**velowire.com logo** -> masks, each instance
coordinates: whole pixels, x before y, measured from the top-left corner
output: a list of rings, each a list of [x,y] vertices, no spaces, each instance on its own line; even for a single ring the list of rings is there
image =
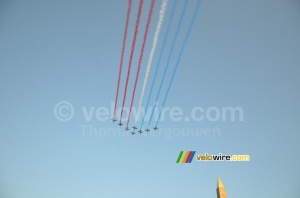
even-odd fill
[[[198,162],[217,161],[250,161],[250,155],[227,155],[220,153],[218,155],[214,155],[208,154],[209,153],[195,155],[196,151],[181,151],[177,159],[176,163],[192,163],[194,156]]]

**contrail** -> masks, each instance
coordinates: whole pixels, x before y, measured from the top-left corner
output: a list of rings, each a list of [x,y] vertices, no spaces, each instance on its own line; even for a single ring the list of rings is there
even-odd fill
[[[165,96],[163,101],[161,110],[160,111],[158,119],[155,126],[156,126],[156,128],[158,123],[163,109],[169,92],[172,84],[173,82],[174,77],[178,67],[184,50],[191,32],[193,25],[197,15],[198,11],[200,7],[201,0],[198,0],[195,11],[194,10],[193,16],[189,25],[187,33],[185,37],[184,42],[180,50],[180,52],[174,69],[169,85]]]
[[[126,42],[127,36],[128,28],[130,17],[131,10],[132,4],[132,0],[128,0],[128,5],[126,19],[126,23],[124,33],[122,48],[120,64],[119,71],[117,87],[116,97],[115,99],[114,112],[113,119],[115,118],[116,108],[118,100],[119,90],[121,76],[123,63],[124,54]]]
[[[132,94],[132,97],[129,112],[128,117],[127,124],[126,128],[128,128],[128,125],[130,118],[132,107],[134,100],[136,88],[138,80],[140,69],[143,57],[144,51],[145,46],[146,44],[148,33],[149,27],[150,25],[153,12],[153,10],[155,3],[156,0],[151,0],[151,4],[148,16],[146,27],[143,40],[142,46],[139,59],[138,68],[136,75],[136,77],[134,87]]]
[[[170,18],[169,18],[166,32],[165,33],[163,42],[162,46],[160,50],[158,61],[156,65],[156,67],[153,81],[152,82],[151,88],[149,93],[147,102],[144,116],[143,117],[140,128],[141,130],[145,119],[145,118],[148,108],[150,99],[152,94],[153,89],[157,76],[158,71],[162,57],[166,43],[172,22],[175,10],[178,0],[175,0],[172,6]]]
[[[141,106],[144,95],[145,90],[148,78],[150,71],[153,58],[157,44],[158,39],[160,32],[161,26],[163,22],[164,17],[166,8],[167,6],[168,0],[163,0],[160,11],[159,19],[157,24],[155,33],[153,39],[152,48],[150,52],[145,76],[142,90],[140,99],[139,104],[135,121],[134,125],[135,127],[138,119]]]
[[[174,48],[181,26],[183,19],[183,17],[185,13],[188,2],[188,0],[185,0],[184,7],[181,14],[178,25],[176,30],[175,35],[173,39],[170,51],[168,57],[166,66],[164,71],[163,78],[162,78],[158,92],[156,96],[156,100],[154,104],[148,125],[148,127],[147,127],[148,129],[151,123],[154,111],[156,107],[157,103],[162,87],[169,65]]]
[[[136,40],[138,33],[139,26],[140,22],[141,14],[144,1],[145,0],[140,0],[139,5],[137,17],[135,27],[134,37],[133,39],[131,51],[130,58],[129,62],[127,75],[125,88],[124,95],[123,99],[121,112],[120,117],[120,123],[122,120],[122,118],[124,107],[125,102],[126,98],[128,84],[131,68],[133,55],[134,53]]]

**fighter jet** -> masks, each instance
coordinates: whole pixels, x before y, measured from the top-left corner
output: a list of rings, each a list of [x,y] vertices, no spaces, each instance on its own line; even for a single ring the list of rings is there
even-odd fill
[[[137,131],[141,134],[142,132],[143,134],[142,130]]]
[[[156,126],[153,128],[155,132],[157,129],[158,131],[158,127]]]
[[[133,130],[136,130],[138,128],[135,126],[131,128],[135,129]]]
[[[125,129],[126,131],[130,130],[127,126]]]
[[[118,121],[114,118],[112,118],[112,122],[115,123],[113,122]]]
[[[123,124],[120,122],[118,125],[121,127]]]
[[[133,131],[130,133],[133,135],[137,134]]]
[[[149,132],[150,130],[151,129],[146,129],[146,132]]]

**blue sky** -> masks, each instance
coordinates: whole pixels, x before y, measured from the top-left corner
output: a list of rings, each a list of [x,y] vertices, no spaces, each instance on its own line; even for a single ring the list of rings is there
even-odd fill
[[[0,5],[0,86],[1,99],[0,106],[0,187],[0,197],[21,198],[144,197],[215,197],[216,180],[220,176],[226,188],[228,197],[261,198],[299,197],[299,130],[300,92],[299,88],[300,36],[300,3],[296,0],[254,0],[250,1],[230,0],[203,1],[165,106],[179,107],[188,115],[194,107],[242,107],[244,114],[244,121],[173,121],[168,118],[158,124],[162,131],[145,135],[130,136],[109,121],[99,121],[91,108],[110,108],[115,96],[127,1],[66,0],[38,1],[1,0]],[[181,150],[193,150],[200,154],[250,154],[251,162],[198,162],[194,160],[191,164],[175,164],[178,155]],[[161,1],[157,1],[146,47],[134,107],[140,95],[144,75]],[[170,67],[172,71],[191,17],[196,0],[190,0]],[[70,121],[60,122],[54,115],[54,106],[61,101],[67,101],[74,106],[74,116]],[[136,71],[142,36],[150,2],[145,1],[132,72],[132,78]],[[134,0],[123,70],[127,70],[129,52],[138,2]],[[173,36],[183,3],[181,0],[176,11],[169,38]],[[88,121],[81,108],[87,109],[92,117]],[[123,95],[125,74],[123,72],[120,96]],[[134,81],[131,77],[127,93],[131,93]],[[200,133],[213,130],[218,128],[218,133]],[[170,3],[167,8],[166,19],[170,13]],[[165,134],[163,130],[172,130],[172,134]],[[88,127],[85,134],[82,130],[82,126]],[[159,37],[158,50],[163,40]],[[168,38],[167,49],[172,45]],[[162,29],[162,35],[166,27],[165,22]],[[171,78],[168,71],[167,82]],[[190,131],[198,131],[197,136]],[[154,63],[158,60],[155,53]],[[159,79],[163,76],[160,69]],[[149,78],[153,79],[153,70]]]

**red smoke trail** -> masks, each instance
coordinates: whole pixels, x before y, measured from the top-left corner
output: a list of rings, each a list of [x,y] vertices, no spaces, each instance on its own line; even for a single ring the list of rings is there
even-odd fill
[[[127,90],[128,83],[131,69],[132,60],[135,48],[136,39],[137,37],[138,31],[140,20],[142,9],[142,5],[143,7],[144,0],[140,0],[138,11],[135,27],[134,37],[133,39],[131,51],[129,63],[128,67],[128,71],[126,81],[125,90],[123,100],[121,114],[120,118],[120,122],[121,122],[123,113],[124,106],[126,98]]]
[[[153,9],[155,4],[155,0],[151,0],[151,5],[150,10],[148,16],[146,27],[143,40],[142,46],[139,59],[138,68],[136,75],[135,83],[134,85],[134,89],[132,95],[132,99],[131,101],[129,113],[127,123],[127,128],[130,118],[132,107],[134,100],[135,93],[138,80],[141,64],[143,56],[145,46],[147,38],[149,27],[150,25],[153,12]]]
[[[129,22],[131,10],[132,4],[132,0],[128,0],[128,6],[126,19],[126,23],[124,33],[122,48],[120,64],[119,71],[118,81],[117,88],[115,103],[114,110],[114,114],[113,118],[115,118],[116,108],[118,100],[119,90],[121,76],[123,63],[124,54],[126,42],[127,35]]]

